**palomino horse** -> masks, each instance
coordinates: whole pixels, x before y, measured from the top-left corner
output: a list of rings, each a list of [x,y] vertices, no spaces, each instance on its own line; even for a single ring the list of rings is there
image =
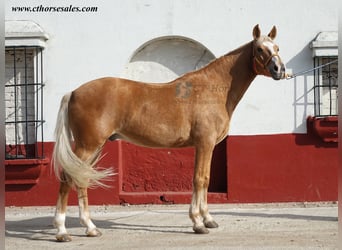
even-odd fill
[[[102,78],[88,82],[63,97],[58,115],[56,130],[56,142],[53,154],[53,159],[55,171],[60,180],[60,187],[54,223],[58,231],[56,237],[58,241],[71,241],[65,226],[65,216],[69,191],[73,185],[78,192],[80,218],[81,224],[86,225],[86,233],[89,237],[102,235],[90,218],[88,204],[87,188],[92,185],[102,185],[101,180],[112,175],[112,171],[96,169],[95,165],[99,159],[101,149],[108,139],[123,139],[136,144],[154,148],[168,147],[173,148],[195,146],[195,166],[193,180],[193,191],[189,214],[193,224],[193,230],[197,233],[203,234],[209,232],[207,228],[215,228],[219,226],[209,213],[207,203],[207,192],[209,183],[211,159],[214,147],[227,136],[231,117],[235,108],[249,86],[257,75],[264,75],[277,80],[285,78],[285,68],[278,54],[278,46],[273,42],[277,32],[275,25],[267,36],[262,36],[258,24],[253,29],[253,40],[231,52],[213,61],[203,68],[186,74],[166,84],[150,84],[117,78]]]

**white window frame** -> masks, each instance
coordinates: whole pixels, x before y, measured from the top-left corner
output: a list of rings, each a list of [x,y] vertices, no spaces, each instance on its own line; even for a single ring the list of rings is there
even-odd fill
[[[6,99],[6,159],[40,158],[44,158],[44,153],[43,144],[38,148],[37,142],[43,142],[43,88],[44,84],[43,79],[43,57],[42,52],[45,47],[48,36],[39,25],[31,21],[6,21],[5,26],[6,68],[7,66],[5,87]]]

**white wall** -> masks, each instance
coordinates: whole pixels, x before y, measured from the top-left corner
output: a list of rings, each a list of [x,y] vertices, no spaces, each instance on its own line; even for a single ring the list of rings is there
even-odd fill
[[[130,58],[136,49],[149,40],[163,36],[183,36],[198,41],[211,51],[215,56],[219,56],[251,40],[252,27],[259,22],[263,32],[268,33],[274,23],[278,29],[278,36],[276,40],[280,47],[280,54],[289,69],[295,72],[312,67],[311,51],[308,45],[320,31],[337,30],[338,0],[318,0],[306,1],[290,0],[286,1],[276,0],[272,1],[204,0],[130,0],[100,1],[86,0],[37,1],[6,0],[6,20],[31,20],[37,22],[50,35],[44,54],[44,68],[46,83],[45,94],[45,137],[47,141],[53,140],[53,133],[58,106],[62,95],[89,80],[104,76],[121,76]],[[311,87],[312,77],[308,76],[289,81],[275,81],[259,76],[252,85],[237,108],[232,121],[231,134],[255,134],[306,133],[305,118],[313,112]],[[36,6],[41,4],[47,6],[98,6],[98,13],[18,13],[11,10],[12,6]]]

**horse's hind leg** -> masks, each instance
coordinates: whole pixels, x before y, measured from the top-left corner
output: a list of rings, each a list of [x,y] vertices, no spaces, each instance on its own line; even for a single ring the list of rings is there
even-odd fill
[[[55,216],[54,221],[54,225],[57,229],[56,240],[62,242],[66,242],[71,241],[71,237],[70,236],[67,232],[65,225],[66,213],[67,206],[69,193],[71,188],[71,186],[67,178],[63,172],[61,175],[60,187],[59,190],[59,194],[57,202]]]
[[[100,236],[102,235],[90,218],[90,214],[88,204],[88,198],[87,187],[81,187],[77,186],[78,197],[79,213],[80,223],[84,226],[86,227],[86,235],[91,237],[95,237]],[[81,143],[77,143],[75,147],[75,154],[83,161],[87,161],[90,157],[94,157],[94,152],[100,153],[99,149],[101,148],[100,146],[95,143],[93,146],[83,147],[85,146],[81,146],[80,147]],[[93,160],[97,159],[95,157]]]
[[[86,235],[90,237],[97,237],[102,235],[102,234],[96,227],[92,221],[90,217],[90,215],[88,205],[88,200],[87,189],[85,188],[79,188],[77,189],[78,193],[79,211],[80,220],[81,224],[87,227],[86,231]]]

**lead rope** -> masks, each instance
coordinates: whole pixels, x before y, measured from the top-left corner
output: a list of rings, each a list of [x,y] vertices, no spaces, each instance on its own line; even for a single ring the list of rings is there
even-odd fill
[[[288,72],[285,76],[285,79],[288,80],[295,78],[298,76],[304,75],[317,69],[319,69],[331,64],[332,64],[338,61],[338,59],[337,59],[335,60],[334,60],[322,65],[320,65],[311,69],[306,70],[304,71],[298,72],[294,74],[288,74]]]

